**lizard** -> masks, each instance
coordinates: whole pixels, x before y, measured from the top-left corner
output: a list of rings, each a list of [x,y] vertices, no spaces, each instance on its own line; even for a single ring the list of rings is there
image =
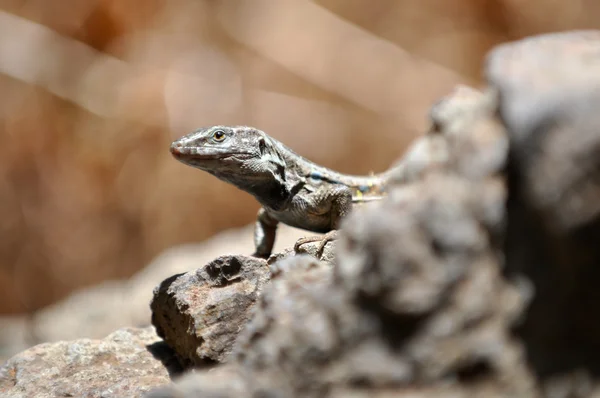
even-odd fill
[[[295,250],[305,243],[319,241],[317,256],[321,256],[326,243],[336,237],[341,221],[350,211],[355,204],[380,199],[385,195],[386,182],[394,169],[367,176],[359,176],[343,174],[317,164],[299,155],[283,144],[257,128],[246,126],[228,126],[218,125],[198,129],[172,142],[170,152],[180,162],[207,172],[224,181],[254,196],[262,206],[258,212],[254,231],[255,257],[269,258],[274,245],[277,225],[281,222],[294,227],[318,233],[326,233],[321,237],[307,237],[296,241]]]

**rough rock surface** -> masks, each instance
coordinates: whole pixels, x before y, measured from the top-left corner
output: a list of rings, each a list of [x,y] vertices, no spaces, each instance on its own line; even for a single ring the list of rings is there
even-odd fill
[[[517,332],[527,348],[529,364],[538,375],[546,393],[553,396],[588,396],[600,373],[600,319],[597,315],[600,301],[600,112],[600,31],[582,31],[534,37],[515,44],[502,46],[493,51],[488,59],[488,80],[499,92],[499,112],[508,130],[511,142],[511,160],[508,169],[510,193],[506,247],[506,270],[509,275],[527,280],[533,285],[535,296]]]
[[[247,381],[245,378],[245,373],[238,365],[222,365],[209,371],[201,372],[190,371],[178,379],[176,383],[158,388],[145,395],[146,398],[171,398],[173,397],[190,398],[211,397],[209,398],[232,397],[244,397],[248,396]]]
[[[152,388],[169,383],[169,372],[176,373],[180,370],[171,351],[155,334],[153,328],[137,329],[119,329],[102,340],[84,339],[66,342],[46,343],[35,346],[13,357],[0,368],[0,396],[7,398],[35,397],[39,398],[70,397],[120,397],[140,397]]]
[[[204,365],[209,361],[222,361],[228,355],[239,332],[248,321],[249,313],[259,296],[260,291],[270,278],[270,271],[266,260],[249,256],[229,255],[219,257],[200,269],[168,278],[154,290],[154,296],[151,302],[152,314],[152,322],[160,336],[175,350],[182,364],[189,365]]]

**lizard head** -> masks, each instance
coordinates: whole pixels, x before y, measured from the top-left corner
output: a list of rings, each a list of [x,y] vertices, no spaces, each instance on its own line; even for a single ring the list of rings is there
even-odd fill
[[[230,127],[226,126],[214,126],[199,129],[174,141],[171,145],[170,150],[174,157],[183,163],[206,171],[243,189],[242,185],[252,184],[266,176],[281,181],[285,181],[285,162],[268,135],[260,130],[251,127],[243,126]]]

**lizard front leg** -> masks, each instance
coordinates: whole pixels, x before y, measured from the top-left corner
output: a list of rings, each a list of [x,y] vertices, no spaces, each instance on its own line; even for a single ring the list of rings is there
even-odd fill
[[[256,257],[268,258],[270,255],[274,246],[277,226],[279,221],[270,216],[264,208],[261,208],[258,212],[254,232],[255,253],[252,255]]]
[[[311,203],[311,213],[321,216],[326,215],[330,217],[330,231],[322,236],[315,236],[302,238],[298,240],[294,246],[296,253],[303,244],[320,241],[316,254],[318,258],[322,257],[323,251],[327,243],[337,238],[337,230],[343,218],[348,215],[352,208],[352,190],[346,186],[341,185],[337,186],[323,186],[316,191],[308,198]]]

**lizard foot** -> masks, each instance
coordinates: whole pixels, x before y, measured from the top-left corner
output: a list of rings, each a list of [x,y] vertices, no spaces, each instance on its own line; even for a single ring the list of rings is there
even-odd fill
[[[299,247],[305,244],[316,242],[320,242],[317,248],[316,257],[319,259],[321,259],[326,244],[338,238],[338,230],[333,230],[321,236],[314,236],[301,238],[297,240],[294,246],[294,251],[299,253]]]

